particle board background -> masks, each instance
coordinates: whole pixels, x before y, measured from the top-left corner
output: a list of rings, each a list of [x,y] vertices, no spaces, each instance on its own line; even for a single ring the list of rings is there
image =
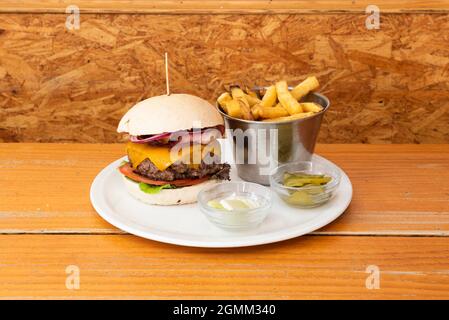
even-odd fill
[[[81,30],[68,31],[65,27],[66,13],[30,12],[12,13],[0,5],[0,53],[0,142],[116,142],[122,138],[114,132],[118,121],[125,111],[139,100],[165,92],[163,52],[170,53],[171,91],[193,93],[213,102],[225,84],[240,82],[263,85],[283,78],[294,84],[311,74],[317,75],[322,85],[320,91],[329,96],[332,106],[325,118],[319,141],[330,143],[449,143],[449,12],[399,13],[381,13],[381,30],[367,30],[365,26],[366,15],[362,12],[289,14],[284,13],[232,14],[227,13],[139,14],[126,12],[81,14]]]

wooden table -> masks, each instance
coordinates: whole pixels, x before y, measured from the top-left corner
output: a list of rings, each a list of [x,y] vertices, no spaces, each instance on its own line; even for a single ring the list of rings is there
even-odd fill
[[[0,144],[0,298],[274,298],[279,299],[302,298],[449,298],[449,145],[319,145],[317,152],[338,164],[345,170],[353,182],[354,196],[349,209],[334,223],[310,235],[272,245],[235,249],[205,249],[181,247],[154,242],[126,234],[103,221],[92,208],[89,198],[89,187],[94,177],[104,166],[123,155],[123,145],[73,144]],[[67,278],[75,275],[68,265],[80,269],[80,288],[66,286]],[[375,285],[375,269],[379,269],[379,289]]]

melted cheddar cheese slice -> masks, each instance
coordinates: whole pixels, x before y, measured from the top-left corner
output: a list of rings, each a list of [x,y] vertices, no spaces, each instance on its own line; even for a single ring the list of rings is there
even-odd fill
[[[165,146],[154,146],[146,144],[140,144],[129,142],[128,141],[126,149],[128,157],[131,162],[133,167],[135,168],[147,158],[152,161],[155,166],[161,171],[165,170],[174,163],[178,161],[181,161],[187,164],[191,164],[193,167],[198,166],[202,159],[211,152],[215,154],[219,154],[219,149],[208,146],[205,146],[197,144],[189,147],[189,146],[182,148],[179,146],[174,146],[172,149]]]

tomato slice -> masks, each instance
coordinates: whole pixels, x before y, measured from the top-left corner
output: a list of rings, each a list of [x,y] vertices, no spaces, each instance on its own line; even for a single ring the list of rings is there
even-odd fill
[[[119,171],[128,178],[136,182],[141,182],[152,185],[164,185],[168,184],[179,187],[190,186],[198,184],[206,181],[210,178],[206,177],[194,179],[180,179],[171,181],[153,180],[146,177],[140,175],[134,172],[133,169],[129,163],[126,163],[119,167]]]

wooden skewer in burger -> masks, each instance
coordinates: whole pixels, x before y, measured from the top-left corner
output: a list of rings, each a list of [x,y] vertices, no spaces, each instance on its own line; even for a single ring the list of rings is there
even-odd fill
[[[220,145],[216,139],[222,136],[224,129],[223,119],[217,110],[208,102],[196,96],[185,94],[170,94],[169,88],[167,54],[165,58],[166,70],[167,94],[150,98],[140,102],[130,109],[122,118],[117,129],[118,133],[129,133],[130,139],[126,146],[128,161],[122,164],[119,169],[122,175],[127,190],[133,197],[148,204],[163,205],[172,205],[196,202],[198,192],[205,187],[229,179],[230,166],[221,162]]]

